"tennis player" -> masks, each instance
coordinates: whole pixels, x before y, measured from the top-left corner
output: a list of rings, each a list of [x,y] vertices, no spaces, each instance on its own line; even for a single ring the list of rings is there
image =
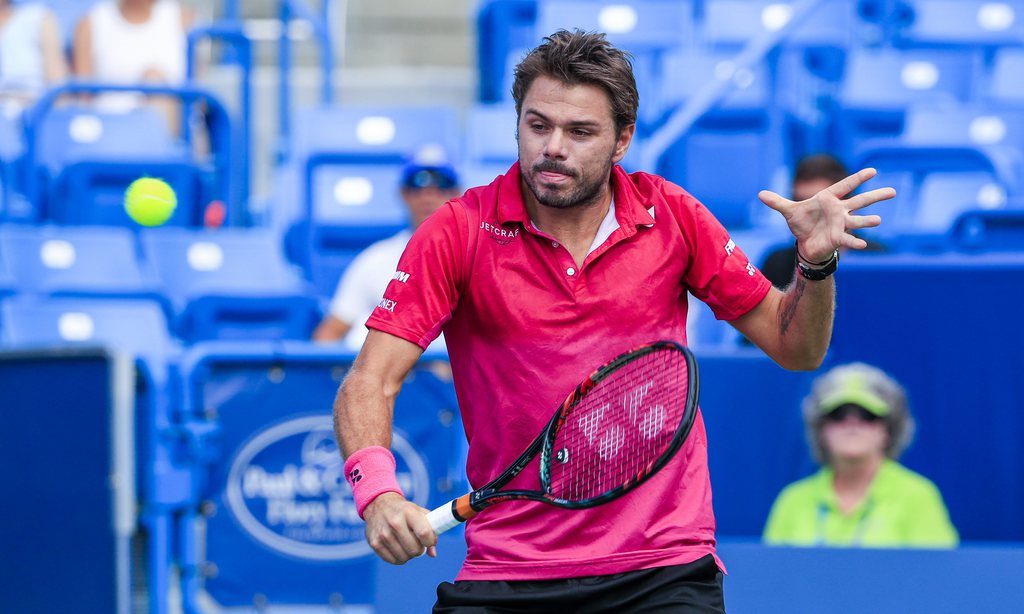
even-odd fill
[[[833,278],[839,247],[862,248],[865,242],[848,231],[880,224],[878,216],[854,216],[853,211],[896,194],[887,187],[844,198],[876,173],[863,169],[801,203],[764,191],[759,199],[785,217],[800,250],[799,276],[785,293],[773,288],[704,205],[680,187],[650,173],[627,173],[619,166],[634,136],[638,97],[629,57],[599,34],[558,31],[529,53],[516,68],[513,90],[518,116],[519,161],[487,186],[471,189],[433,214],[414,234],[382,299],[368,321],[369,335],[335,401],[336,433],[346,460],[346,473],[371,546],[383,560],[399,565],[424,552],[435,555],[436,539],[422,509],[406,500],[396,482],[390,445],[394,397],[425,346],[444,331],[469,447],[466,472],[474,488],[492,480],[528,446],[569,391],[597,365],[640,343],[661,339],[684,340],[689,291],[786,369],[814,369],[822,363],[831,335],[835,295]],[[722,565],[715,553],[715,532],[703,421],[698,414],[689,438],[676,456],[636,492],[592,509],[566,510],[532,502],[509,502],[485,510],[466,524],[467,557],[455,583],[440,584],[434,612],[639,611],[723,612]],[[537,488],[537,473],[523,472],[509,487]]]

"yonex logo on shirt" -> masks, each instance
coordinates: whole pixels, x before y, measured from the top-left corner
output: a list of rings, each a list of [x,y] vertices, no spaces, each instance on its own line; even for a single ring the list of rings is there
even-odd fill
[[[393,300],[385,298],[382,298],[378,304],[378,307],[393,313],[397,303]]]
[[[410,276],[408,273],[399,270],[394,273],[393,279],[403,283],[407,282]]]

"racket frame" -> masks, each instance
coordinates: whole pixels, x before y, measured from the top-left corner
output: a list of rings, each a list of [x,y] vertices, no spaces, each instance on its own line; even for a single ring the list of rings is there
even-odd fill
[[[687,347],[672,341],[657,341],[640,346],[613,359],[589,375],[568,395],[540,434],[520,456],[497,477],[489,483],[430,512],[427,517],[438,534],[468,520],[486,508],[499,503],[516,500],[532,500],[568,509],[584,509],[600,505],[617,498],[638,487],[668,463],[685,441],[694,423],[699,397],[699,381],[696,359]],[[688,384],[683,417],[668,446],[651,465],[636,477],[619,486],[594,497],[582,500],[569,500],[552,496],[546,491],[550,486],[550,464],[554,453],[553,446],[560,426],[592,389],[622,366],[643,356],[666,348],[679,352],[687,363]],[[539,457],[542,490],[500,490],[528,467],[535,457]]]

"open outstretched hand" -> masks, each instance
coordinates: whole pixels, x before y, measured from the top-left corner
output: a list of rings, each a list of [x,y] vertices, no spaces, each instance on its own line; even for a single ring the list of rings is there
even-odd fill
[[[853,215],[855,211],[880,201],[891,199],[897,193],[890,187],[874,189],[848,198],[843,198],[877,174],[874,168],[866,168],[855,173],[819,192],[810,199],[798,202],[787,199],[771,191],[761,191],[758,196],[765,205],[782,214],[796,240],[799,253],[804,259],[814,262],[826,261],[836,249],[845,248],[862,249],[867,246],[866,241],[851,234],[851,230],[880,226],[881,218],[877,215]]]

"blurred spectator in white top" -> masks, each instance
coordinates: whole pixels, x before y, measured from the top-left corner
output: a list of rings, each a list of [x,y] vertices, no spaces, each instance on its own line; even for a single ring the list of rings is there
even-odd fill
[[[400,187],[402,198],[409,211],[409,227],[390,237],[372,244],[360,253],[345,270],[330,305],[329,312],[313,332],[313,340],[320,342],[340,342],[345,349],[359,351],[368,332],[364,324],[383,296],[385,290],[395,274],[399,260],[414,230],[447,201],[461,195],[458,176],[443,147],[432,143],[420,147],[403,169]],[[435,340],[428,349],[444,351],[443,336]]]
[[[59,25],[53,12],[39,2],[12,4],[12,0],[0,0],[0,100],[7,106],[20,108],[28,104],[48,87],[64,80],[68,74],[68,68],[62,48]]]
[[[187,31],[194,21],[192,12],[173,0],[105,0],[94,4],[75,29],[72,62],[76,76],[97,82],[115,84],[144,84],[178,86],[186,81]],[[97,97],[96,102],[100,109],[107,111],[125,111],[137,106],[143,97],[129,93],[107,93]],[[179,132],[180,116],[179,106],[172,98],[155,96],[148,99],[167,116],[169,126],[175,134]]]

